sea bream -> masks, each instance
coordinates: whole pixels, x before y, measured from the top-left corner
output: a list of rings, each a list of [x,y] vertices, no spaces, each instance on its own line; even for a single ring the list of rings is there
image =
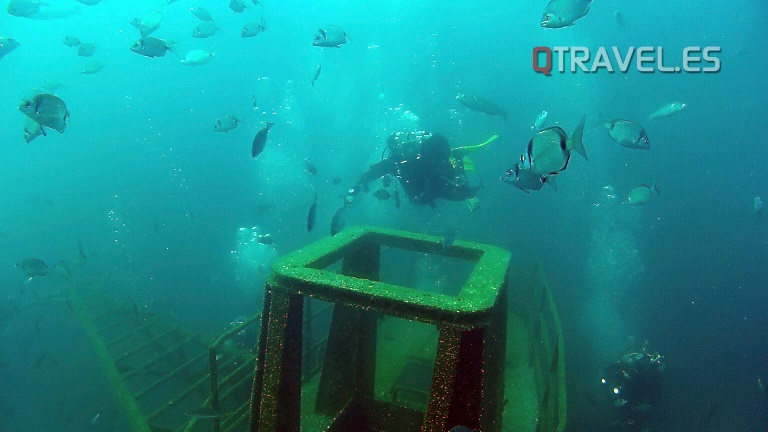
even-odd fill
[[[79,8],[75,5],[51,4],[41,0],[10,0],[7,5],[7,13],[14,16],[40,20],[47,20],[61,18],[65,18],[79,13]]]
[[[210,37],[214,35],[218,29],[217,25],[212,21],[201,21],[196,27],[192,34],[192,37],[199,38],[206,38]]]
[[[265,127],[258,131],[252,142],[252,157],[254,158],[260,154],[264,149],[267,141],[268,133],[270,129],[275,123],[269,121]]]
[[[213,21],[211,14],[204,8],[202,7],[192,7],[191,9],[190,7],[190,12],[197,18],[202,21],[211,22]]]
[[[657,183],[655,181],[651,187],[645,184],[636,187],[630,191],[627,197],[626,204],[633,206],[638,206],[643,205],[648,202],[651,196],[652,192],[660,195],[660,191],[657,187]]]
[[[37,276],[46,276],[50,270],[46,263],[41,260],[34,258],[25,258],[14,266],[21,268],[22,271],[31,279]]]
[[[265,23],[263,15],[259,22],[252,22],[245,25],[243,27],[241,30],[241,37],[243,38],[256,36],[266,30]]]
[[[157,38],[151,37],[143,37],[134,43],[131,47],[131,51],[144,56],[152,58],[157,57],[162,57],[169,51],[175,53],[175,48],[176,46],[175,42],[167,42]]]
[[[686,103],[678,102],[673,102],[664,105],[655,111],[650,115],[649,120],[653,120],[657,118],[661,118],[670,116],[681,111],[687,107]]]
[[[553,175],[566,169],[569,162],[572,150],[576,151],[588,160],[583,144],[583,136],[585,119],[583,115],[570,140],[562,128],[555,126],[537,132],[529,142],[526,153],[521,156],[519,166],[523,170],[527,170],[536,175],[544,176]]]
[[[62,39],[62,43],[70,47],[75,47],[80,46],[81,42],[78,37],[71,36],[64,36]]]
[[[347,215],[346,214],[348,206],[344,205],[337,210],[334,214],[332,218],[330,232],[332,237],[343,229],[346,224]]]
[[[238,13],[242,13],[245,9],[245,4],[243,0],[231,0],[229,4],[229,7],[233,12]]]
[[[314,37],[313,46],[326,47],[339,47],[347,42],[347,34],[342,28],[337,25],[330,25],[326,27],[318,29],[318,30]]]
[[[46,127],[56,130],[60,133],[64,133],[70,117],[69,112],[64,101],[53,94],[44,93],[37,95],[30,99],[23,101],[18,108],[23,113],[40,125]]]
[[[8,54],[17,48],[21,44],[13,38],[7,37],[0,37],[0,58],[1,58]]]
[[[579,19],[585,16],[589,11],[591,0],[551,0],[546,7],[541,20],[541,26],[547,28],[561,28],[573,25]]]
[[[185,56],[180,62],[184,65],[190,66],[194,66],[203,65],[208,63],[214,58],[214,53],[204,50],[193,50],[188,52]]]
[[[494,116],[498,115],[506,119],[507,114],[505,110],[500,107],[495,103],[489,100],[476,96],[468,96],[464,94],[460,94],[456,96],[456,100],[467,107],[473,110]]]
[[[315,70],[312,78],[310,83],[313,87],[318,78],[319,78],[321,71],[322,68],[321,65],[318,65]]]
[[[542,129],[546,122],[548,118],[549,114],[547,111],[542,111],[536,118],[533,123],[531,127],[531,129],[535,131],[539,131]]]
[[[233,116],[228,115],[221,118],[217,119],[216,123],[214,126],[214,130],[217,132],[222,132],[226,133],[236,128],[241,121],[237,118]]]
[[[627,120],[617,119],[612,121],[603,123],[611,139],[623,146],[634,149],[646,150],[650,150],[650,144],[648,136],[643,126],[637,123]]]
[[[535,174],[528,170],[521,169],[519,163],[515,163],[513,167],[505,173],[505,175],[501,177],[501,180],[508,184],[517,188],[526,193],[532,190],[536,191],[541,189],[545,183],[549,183],[552,187],[556,189],[553,177]]]
[[[317,194],[315,191],[314,200],[308,211],[307,218],[307,231],[310,232],[313,230],[315,223],[316,219],[317,201]]]
[[[131,19],[131,24],[139,30],[142,37],[147,37],[159,27],[163,18],[163,13],[159,10],[154,10],[145,15],[142,19],[137,18]]]

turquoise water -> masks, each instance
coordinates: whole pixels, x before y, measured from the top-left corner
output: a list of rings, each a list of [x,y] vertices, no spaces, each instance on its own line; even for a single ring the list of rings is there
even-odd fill
[[[544,2],[279,2],[267,0],[236,15],[224,2],[182,0],[163,7],[163,21],[153,36],[177,42],[180,55],[197,48],[215,53],[211,63],[186,67],[175,54],[150,59],[129,51],[139,34],[129,21],[156,9],[158,2],[106,0],[96,6],[53,0],[48,7],[77,12],[47,21],[0,14],[0,35],[18,39],[20,46],[0,60],[0,281],[0,308],[10,310],[60,288],[66,281],[58,272],[30,282],[15,264],[30,256],[52,264],[64,259],[74,273],[108,279],[115,297],[130,298],[155,313],[174,317],[192,330],[216,334],[235,318],[258,310],[269,261],[326,235],[342,195],[368,165],[379,160],[388,134],[408,128],[445,133],[454,147],[479,143],[498,133],[496,142],[470,155],[476,167],[469,182],[484,185],[476,212],[463,203],[442,201],[434,208],[361,196],[347,215],[349,225],[372,224],[438,234],[454,229],[458,238],[496,244],[513,251],[519,269],[540,258],[553,281],[566,335],[569,373],[578,387],[601,402],[599,371],[645,339],[668,359],[665,395],[650,430],[698,429],[710,406],[719,405],[704,430],[765,430],[768,402],[755,382],[767,378],[768,228],[752,211],[754,196],[766,198],[765,79],[766,4],[758,0],[729,2],[595,1],[588,15],[568,29],[542,29],[539,24]],[[31,312],[5,313],[0,324],[0,431],[107,430],[92,417],[110,407],[102,378],[92,377],[93,357],[71,314],[61,305]],[[555,73],[550,78],[532,71],[531,54],[534,46],[630,47],[662,45],[676,66],[684,46],[720,45],[721,72],[709,74],[621,73]],[[550,112],[548,123],[572,132],[582,114],[587,114],[585,142],[589,163],[577,155],[557,178],[558,192],[547,187],[528,195],[498,180],[520,156],[531,136],[530,126],[541,110]],[[64,135],[51,130],[27,145],[22,137],[25,117],[16,107],[37,90],[55,83],[72,116]],[[651,141],[651,151],[626,149],[611,141],[599,121],[617,117],[644,123]],[[609,410],[573,405],[573,430],[600,430],[610,425]],[[459,92],[489,98],[507,110],[507,120],[471,111],[454,100]],[[332,23],[342,26],[350,38],[341,48],[318,48],[310,44],[317,29]],[[220,30],[208,40],[190,37],[198,21],[187,9],[201,5],[210,11]],[[662,193],[641,207],[621,205],[631,188],[656,181]],[[86,59],[60,41],[67,34],[97,45],[94,56]],[[255,159],[249,154],[253,136],[268,122],[274,122],[264,152]],[[689,106],[675,116],[648,121],[649,114],[674,100]],[[241,27],[263,16],[267,30],[253,38],[240,38]],[[228,134],[214,131],[216,120],[229,115],[244,120]],[[305,217],[317,191],[317,226],[308,234]],[[98,61],[105,67],[93,76],[80,73],[87,61]],[[262,246],[252,238],[271,233],[276,243]],[[65,395],[63,389],[82,381],[85,391]],[[318,166],[316,176],[305,171],[305,157]],[[309,85],[318,64],[322,75]]]

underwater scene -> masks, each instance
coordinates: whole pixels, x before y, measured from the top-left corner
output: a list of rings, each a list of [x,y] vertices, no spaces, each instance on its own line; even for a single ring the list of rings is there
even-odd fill
[[[764,0],[702,1],[558,0],[479,1],[143,0],[4,0],[0,19],[0,432],[339,431],[650,431],[768,431],[768,217],[762,203],[768,196],[766,128],[768,5]]]

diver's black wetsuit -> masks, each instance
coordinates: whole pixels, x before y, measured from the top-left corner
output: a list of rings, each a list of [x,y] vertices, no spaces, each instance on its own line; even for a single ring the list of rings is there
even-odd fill
[[[626,354],[617,362],[613,364],[605,371],[604,380],[614,401],[614,407],[619,410],[622,418],[629,425],[641,426],[650,415],[652,410],[659,405],[662,395],[663,372],[665,368],[664,358],[657,353],[634,352]]]
[[[391,136],[388,140],[390,155],[381,161],[370,166],[368,170],[362,174],[351,193],[356,193],[372,181],[389,174],[397,177],[410,201],[419,204],[428,204],[434,208],[434,199],[444,199],[454,201],[460,201],[474,197],[479,187],[470,187],[466,177],[461,157],[457,157],[455,165],[451,163],[451,149],[448,140],[441,134],[432,134],[419,139],[406,142],[398,142],[398,135]]]

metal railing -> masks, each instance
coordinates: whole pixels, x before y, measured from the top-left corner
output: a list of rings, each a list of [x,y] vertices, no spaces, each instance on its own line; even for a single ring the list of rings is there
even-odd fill
[[[253,377],[252,371],[256,358],[255,354],[250,353],[237,365],[220,359],[221,349],[226,342],[261,320],[262,315],[259,313],[248,318],[219,336],[208,346],[208,376],[197,382],[187,391],[191,392],[207,380],[210,387],[210,396],[202,403],[202,408],[208,408],[214,413],[221,413],[222,408],[221,402],[231,396],[239,388],[251,384]],[[245,424],[249,414],[250,399],[238,401],[239,405],[233,411],[212,417],[212,427],[214,432],[233,432],[239,427]],[[327,336],[316,338],[305,338],[306,343],[303,350],[303,363],[309,366],[303,371],[303,381],[307,381],[320,372],[322,365],[322,357],[319,352],[327,342]],[[314,322],[323,314],[332,311],[333,305],[329,303],[314,310],[313,302],[306,302],[304,325],[306,330],[305,335],[311,335]],[[194,417],[175,432],[192,432],[199,422],[198,417]],[[149,418],[155,418],[172,407],[179,400],[172,400],[163,408],[151,414]],[[232,367],[231,371],[220,379],[220,371]],[[178,395],[182,400],[184,395]]]
[[[537,432],[563,432],[566,426],[567,418],[567,397],[565,375],[564,343],[560,319],[550,288],[540,264],[537,262],[533,287],[534,307],[527,323],[532,326],[531,355],[531,364],[535,372],[539,411],[537,427]]]

